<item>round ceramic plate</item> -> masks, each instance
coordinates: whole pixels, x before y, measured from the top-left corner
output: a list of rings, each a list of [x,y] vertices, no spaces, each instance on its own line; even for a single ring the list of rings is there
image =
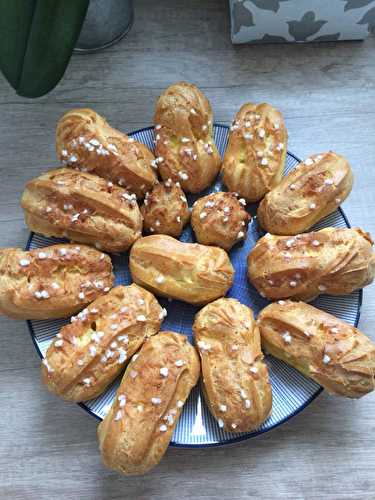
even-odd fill
[[[175,446],[192,447],[202,447],[227,444],[246,439],[268,431],[284,422],[302,410],[322,391],[321,387],[282,362],[267,355],[266,359],[269,369],[273,395],[272,415],[255,431],[250,433],[228,433],[219,428],[215,419],[211,416],[205,403],[199,385],[194,389],[185,405],[173,435],[171,444]],[[228,294],[252,308],[256,316],[267,303],[248,282],[246,278],[246,259],[249,252],[256,242],[264,233],[259,227],[255,217],[249,225],[246,241],[233,247],[229,255],[235,270],[235,281]],[[335,297],[322,294],[313,304],[356,326],[359,318],[362,295],[360,290],[348,296]],[[192,337],[192,323],[198,308],[182,302],[159,299],[160,303],[168,310],[168,315],[162,326],[162,330],[171,330]],[[41,357],[43,357],[51,341],[63,325],[67,323],[67,319],[44,321],[29,321],[28,323],[34,343]],[[83,408],[100,420],[105,416],[104,409],[112,400],[119,383],[120,377],[99,398],[80,404]],[[132,280],[128,268],[128,254],[111,255],[116,278],[115,284],[130,284]],[[343,210],[339,209],[319,223],[314,229],[319,229],[330,226],[339,227],[350,227]],[[216,124],[214,130],[216,143],[221,154],[225,151],[229,133],[229,127]],[[153,149],[154,130],[150,127],[128,134]],[[31,234],[26,249],[42,247],[63,241],[44,237],[36,234]],[[220,179],[205,192],[187,197],[190,205],[198,198],[208,193],[224,189]],[[292,154],[288,152],[285,171],[289,172],[300,160]],[[183,233],[180,239],[185,242],[195,241],[189,225]],[[256,205],[249,205],[248,209],[253,217],[256,212]]]

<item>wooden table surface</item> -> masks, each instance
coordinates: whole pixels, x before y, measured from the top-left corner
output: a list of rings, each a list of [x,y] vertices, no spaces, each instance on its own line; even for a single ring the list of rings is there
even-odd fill
[[[155,100],[166,86],[181,79],[193,82],[203,89],[212,103],[216,122],[229,123],[241,104],[247,101],[267,101],[280,108],[286,119],[290,137],[289,148],[302,158],[331,148],[349,158],[355,174],[354,190],[343,206],[351,222],[375,234],[375,40],[315,45],[265,46],[232,46],[230,42],[227,2],[223,0],[158,1],[137,0],[135,24],[129,36],[116,46],[97,54],[74,57],[60,85],[46,97],[36,100],[21,99],[0,77],[0,246],[24,246],[28,236],[18,201],[25,182],[47,168],[58,165],[54,150],[54,128],[59,116],[72,107],[89,106],[108,118],[113,125],[127,132],[151,124]],[[0,318],[0,407],[4,413],[0,430],[0,498],[9,499],[192,499],[235,498],[276,499],[375,499],[375,396],[370,395],[358,401],[348,401],[323,394],[303,412],[276,430],[236,446],[210,449],[169,449],[161,464],[145,477],[126,478],[105,469],[101,464],[96,438],[97,421],[75,405],[62,402],[48,393],[39,382],[39,360],[24,322]],[[360,325],[361,329],[375,339],[375,289],[374,285],[365,290]]]

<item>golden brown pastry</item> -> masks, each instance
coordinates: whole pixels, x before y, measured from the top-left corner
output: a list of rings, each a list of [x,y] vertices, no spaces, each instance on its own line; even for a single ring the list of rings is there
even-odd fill
[[[98,438],[103,461],[106,466],[127,475],[143,474],[159,463],[165,453],[185,402],[191,390],[197,383],[200,371],[199,357],[185,336],[170,332],[161,332],[148,340],[142,347],[136,359],[129,364],[110,410],[98,428]]]
[[[151,192],[147,193],[142,206],[141,211],[144,221],[143,227],[148,232],[158,234],[167,234],[171,236],[179,237],[184,227],[190,218],[190,212],[188,206],[186,197],[178,182],[176,184],[170,179],[165,182],[157,184]]]
[[[191,218],[191,224],[198,242],[202,244],[219,246],[228,252],[234,244],[246,238],[247,228],[248,223],[251,218],[249,214],[245,211],[246,202],[243,198],[238,200],[235,193],[225,192],[218,192],[199,199],[194,203]]]
[[[262,310],[258,318],[258,324],[261,334],[262,344],[266,351],[289,364],[324,387],[329,393],[354,398],[359,398],[375,389],[375,344],[360,331],[334,316],[302,302],[281,301],[268,306]]]
[[[231,432],[248,432],[255,429],[269,416],[272,406],[272,393],[267,366],[263,360],[260,342],[260,336],[251,309],[234,299],[222,298],[209,304],[199,311],[195,318],[193,329],[195,342],[199,350],[201,359],[204,393],[208,407],[222,429]]]
[[[346,295],[371,283],[375,273],[375,255],[372,250],[373,242],[369,234],[357,228],[326,228],[319,231],[307,233],[291,237],[266,235],[259,240],[248,256],[248,277],[250,281],[263,296],[273,300],[283,298],[292,298],[307,301],[311,300],[322,293],[333,295]]]
[[[163,180],[179,181],[184,191],[196,193],[201,191],[211,185],[219,171],[221,163],[221,159],[216,147],[213,137],[213,119],[211,106],[202,92],[194,85],[183,82],[179,82],[169,87],[162,93],[157,102],[155,114],[155,146],[156,162]]]
[[[166,314],[152,294],[133,283],[129,286],[118,286],[114,288],[105,296],[98,299],[72,319],[72,323],[64,326],[49,347],[45,358],[42,363],[42,379],[50,391],[66,400],[78,402],[94,398],[100,395],[112,381],[116,378],[132,355],[138,350],[146,338],[157,333]]]
[[[275,108],[266,103],[258,104],[247,103],[241,107],[232,124],[228,145],[224,158],[222,167],[223,181],[229,190],[236,192],[250,202],[258,201],[281,181],[287,152],[287,132],[283,118],[280,112]]]
[[[135,193],[140,198],[157,183],[157,177],[152,167],[155,163],[155,159],[152,153],[146,146],[123,133],[111,127],[104,118],[91,109],[73,109],[64,115],[58,122],[56,134],[56,144],[57,156],[64,164],[85,172],[91,172],[123,187],[131,193]]]
[[[65,168],[51,170],[28,182],[21,200],[21,205],[25,213],[25,222],[31,230],[47,236],[64,237],[76,241],[89,244],[110,252],[119,252],[127,250],[134,241],[141,236],[142,228],[142,217],[134,195],[130,195],[119,187],[107,182],[98,176]]]
[[[301,163],[264,197],[258,208],[257,215],[260,225],[267,231],[273,234],[284,235],[294,235],[306,231],[325,216],[333,212],[344,201],[351,191],[353,180],[353,176],[350,165],[345,158],[333,152],[327,152],[312,156]]]
[[[110,290],[114,279],[111,260],[108,256],[92,248],[82,245],[60,244],[28,251],[15,248],[0,249],[0,313],[16,319],[49,319],[66,317],[79,311],[91,302]]]
[[[163,235],[152,235],[140,239],[133,246],[130,253],[129,266],[132,277],[135,282],[156,294],[184,301],[196,305],[208,303],[217,298],[225,295],[233,283],[234,270],[226,252],[220,248],[181,242],[169,236]]]

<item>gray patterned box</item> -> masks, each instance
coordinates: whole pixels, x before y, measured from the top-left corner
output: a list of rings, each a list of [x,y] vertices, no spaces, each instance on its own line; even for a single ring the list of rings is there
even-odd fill
[[[300,42],[333,41],[366,38],[369,32],[375,28],[375,0],[230,0],[231,24],[231,37],[233,43]]]

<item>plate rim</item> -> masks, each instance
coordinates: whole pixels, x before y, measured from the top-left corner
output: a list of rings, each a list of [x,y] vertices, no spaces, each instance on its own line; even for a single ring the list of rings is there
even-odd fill
[[[200,443],[184,444],[175,442],[171,440],[168,446],[176,448],[197,449],[220,447],[234,444],[254,438],[271,431],[282,425],[300,413],[316,399],[324,390],[321,385],[314,394],[308,398],[303,405],[267,429],[263,429],[246,433],[242,436],[234,437],[223,442],[205,443]],[[36,337],[31,319],[26,321],[32,341],[40,359],[44,359],[43,355],[36,340]],[[360,318],[363,300],[363,289],[359,289],[357,312],[354,324],[357,328]],[[100,422],[103,420],[88,407],[82,402],[76,404],[87,413]],[[154,126],[148,126],[129,132],[127,135],[131,136],[137,134],[154,130]],[[343,209],[339,205],[338,209],[345,222],[348,229],[352,227]],[[25,246],[25,250],[29,250],[35,232],[30,232]],[[303,160],[287,149],[287,154],[293,158],[299,163]],[[214,122],[213,127],[218,127],[229,130],[230,126],[220,123]]]

